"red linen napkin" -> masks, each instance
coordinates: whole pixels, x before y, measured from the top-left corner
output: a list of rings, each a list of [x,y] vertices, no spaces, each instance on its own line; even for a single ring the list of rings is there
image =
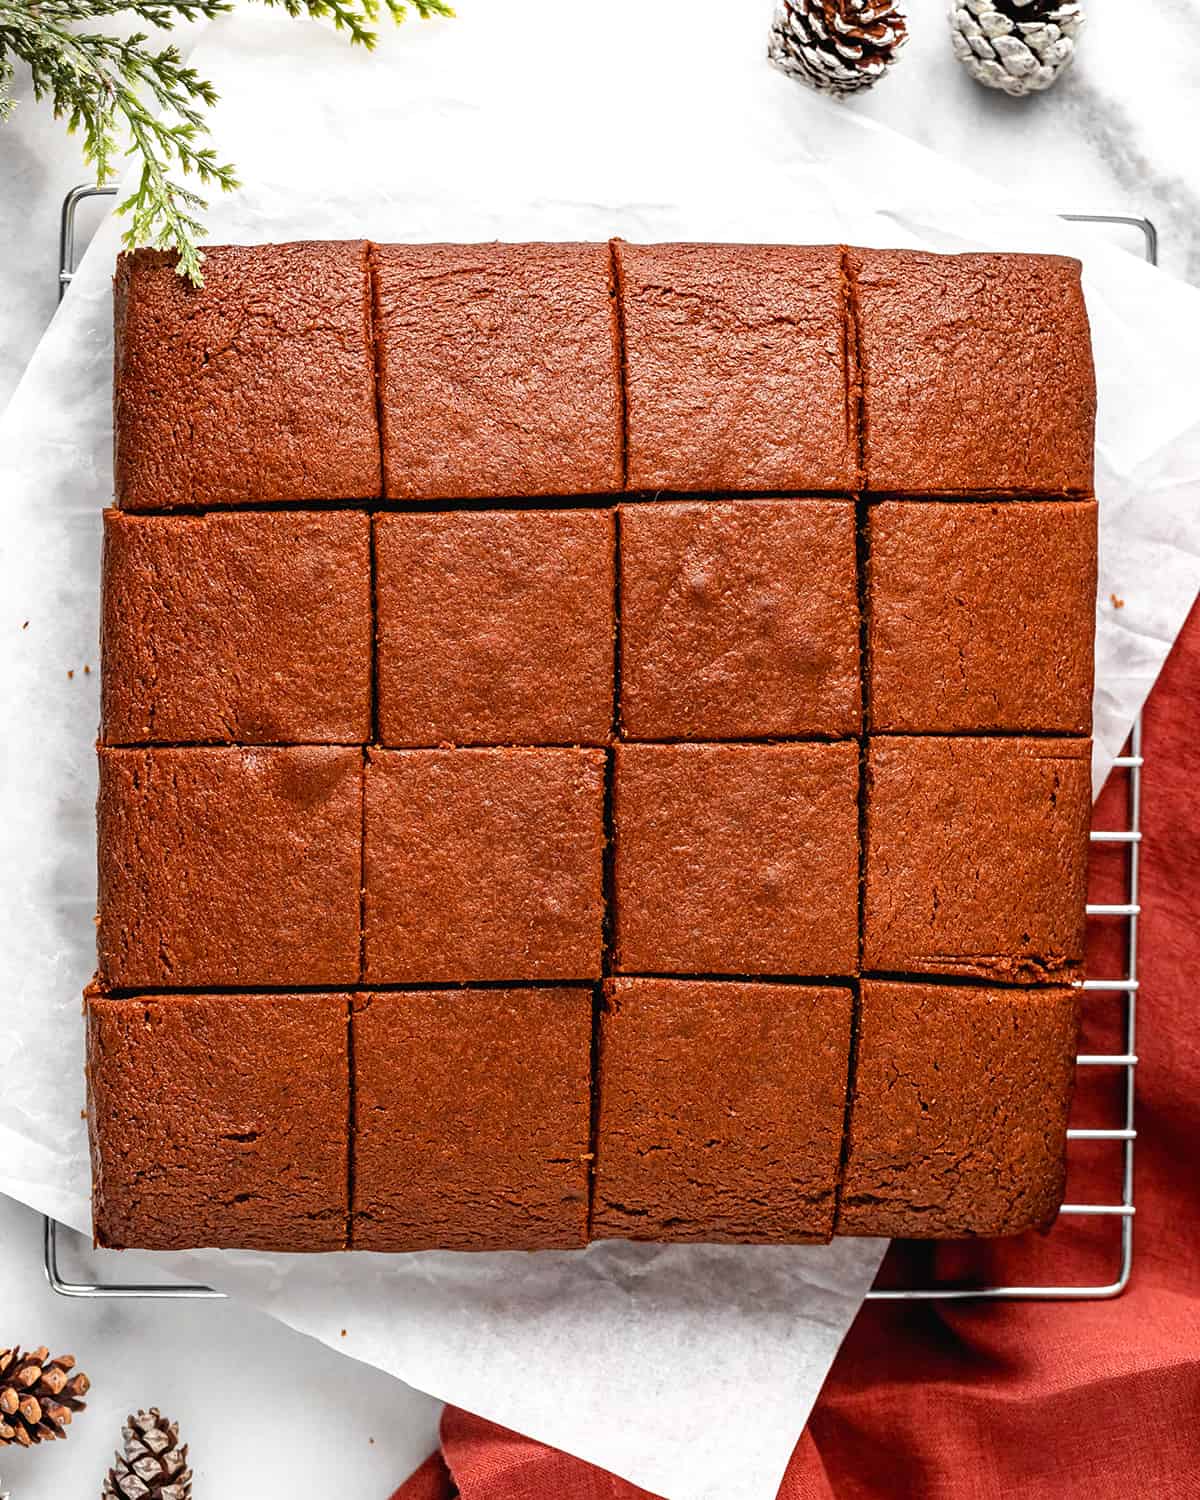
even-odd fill
[[[866,1304],[850,1331],[788,1468],[778,1500],[1010,1500],[1195,1499],[1200,1496],[1200,713],[1200,609],[1196,607],[1146,707],[1139,1036],[1136,1254],[1133,1284],[1119,1300],[1080,1303]],[[442,1421],[442,1451],[396,1492],[396,1500],[644,1500],[645,1492],[579,1461],[451,1407]],[[1110,1220],[1064,1220],[1047,1241],[1035,1236],[979,1246],[894,1247],[883,1269],[889,1280],[954,1276],[1102,1281],[1114,1273],[1114,1232]],[[1119,1148],[1111,1144],[1074,1145],[1068,1195],[1072,1201],[1117,1201]],[[1116,1070],[1082,1070],[1075,1123],[1116,1123]],[[1084,1050],[1119,1050],[1117,997],[1090,995],[1085,1011]],[[1121,923],[1100,920],[1088,960],[1091,974],[1108,978],[1122,972]],[[1094,847],[1092,899],[1121,901],[1120,850]],[[1125,777],[1116,772],[1096,806],[1095,827],[1122,827]]]

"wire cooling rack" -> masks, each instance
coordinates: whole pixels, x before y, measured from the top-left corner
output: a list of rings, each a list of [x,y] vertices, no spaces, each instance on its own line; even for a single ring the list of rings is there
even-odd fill
[[[1067,1129],[1069,1154],[1080,1142],[1103,1142],[1119,1153],[1113,1176],[1119,1174],[1120,1190],[1116,1202],[1066,1203],[1060,1209],[1060,1220],[1094,1216],[1113,1223],[1113,1275],[1101,1283],[1044,1283],[976,1286],[920,1285],[871,1289],[869,1300],[1092,1300],[1116,1297],[1127,1287],[1133,1268],[1136,1036],[1136,1003],[1138,987],[1138,949],[1141,777],[1143,765],[1141,720],[1139,716],[1125,753],[1114,761],[1112,777],[1127,777],[1124,827],[1090,832],[1091,843],[1124,847],[1124,900],[1118,903],[1087,905],[1088,923],[1119,921],[1124,924],[1125,972],[1115,977],[1084,980],[1084,1008],[1099,1005],[1120,1006],[1119,1051],[1077,1055],[1078,1068],[1116,1069],[1122,1076],[1118,1117],[1112,1126]],[[44,1221],[43,1252],[45,1273],[52,1290],[66,1297],[96,1299],[222,1299],[225,1294],[210,1287],[191,1284],[72,1280],[59,1267],[59,1223],[47,1216]],[[82,185],[71,190],[64,200],[61,217],[58,280],[60,300],[72,278],[76,261],[77,216],[81,205],[92,198],[112,196],[117,189]],[[1157,232],[1150,220],[1126,215],[1063,215],[1072,221],[1127,229],[1141,234],[1145,259],[1157,265]]]

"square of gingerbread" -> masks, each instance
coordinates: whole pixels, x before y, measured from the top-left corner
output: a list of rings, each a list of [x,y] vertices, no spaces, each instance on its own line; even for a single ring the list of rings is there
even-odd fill
[[[888,492],[1013,492],[1050,495],[1091,490],[1096,393],[1088,320],[1077,261],[1057,256],[994,254],[942,255],[904,250],[853,250],[849,259],[863,387],[863,438],[867,489]]]
[[[1069,988],[1001,988],[867,981],[862,986],[847,1156],[836,1227],[836,1233],[921,1238],[1007,1235],[1051,1223],[1061,1203],[1065,1177],[1066,1128],[1071,1099],[1078,1023],[1076,992]]]
[[[850,988],[768,983],[632,978],[607,981],[600,1030],[596,1156],[592,1219],[592,1236],[674,1241],[795,1243],[827,1241],[832,1233],[846,1100],[853,1005]]]
[[[875,730],[916,732],[1029,731],[1086,734],[1091,728],[1097,559],[1097,509],[1094,501],[915,503],[898,501],[876,504],[869,511],[868,650],[871,728]]]
[[[874,972],[961,975],[1008,981],[1063,982],[1079,975],[1084,955],[1091,745],[1087,739],[996,737],[881,737],[871,740],[868,756],[863,951],[863,969]]]
[[[206,247],[201,288],[177,275],[173,254],[143,249],[119,257],[115,281],[114,464],[117,502],[124,509],[194,508],[258,502],[376,498],[382,486],[376,411],[367,244],[361,241]]]
[[[358,747],[308,747],[100,749],[99,759],[98,837],[99,887],[98,955],[101,980],[107,988],[280,987],[351,984],[358,978],[363,758]]]
[[[98,1243],[115,1248],[177,1250],[209,1246],[284,1251],[333,1251],[348,1247],[349,995],[311,993],[148,995],[118,1000],[90,992],[87,1004],[87,1060],[95,1233]]]
[[[849,500],[741,500],[627,504],[620,508],[621,608],[621,722],[624,735],[638,740],[731,739],[855,734],[861,726],[855,509]]]
[[[611,511],[573,510],[398,512],[375,518],[379,720],[381,742],[395,746],[454,744],[605,744],[611,736],[613,706],[615,522]]]
[[[592,978],[600,974],[604,902],[603,889],[605,752],[572,748],[371,750],[367,758],[365,819],[365,979],[372,984]]]
[[[620,490],[623,470],[619,339],[611,254],[606,244],[486,244],[378,245],[372,251],[385,497],[396,500],[587,494]]]
[[[457,989],[370,994],[356,1000],[354,1010],[354,1115],[352,1244],[355,1249],[393,1252],[426,1249],[525,1250],[580,1247],[587,1240],[593,994],[590,986],[528,989]]]
[[[849,491],[857,488],[858,456],[849,316],[842,256],[839,247],[677,244],[635,245],[615,241],[624,335],[627,425],[627,484],[630,489],[694,492],[747,491]]]
[[[101,735],[108,744],[156,742],[361,743],[371,738],[371,578],[369,517],[353,511],[214,512],[195,516],[149,516],[110,510],[104,516],[101,639]]]
[[[860,750],[855,742],[766,745],[622,744],[616,747],[614,787],[614,907],[616,968],[626,974],[847,975],[856,972],[859,859],[857,794]]]

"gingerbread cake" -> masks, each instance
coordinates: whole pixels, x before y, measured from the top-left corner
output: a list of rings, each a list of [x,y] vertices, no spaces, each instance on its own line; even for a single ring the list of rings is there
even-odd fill
[[[621,603],[621,726],[624,737],[639,740],[750,740],[858,734],[861,726],[860,615],[855,565],[855,513],[849,500],[741,500],[627,505],[620,507]]]
[[[593,999],[589,986],[525,988],[471,988],[368,993],[355,1001],[353,1019],[355,1072],[351,1241],[354,1248],[376,1251],[573,1248],[587,1240]]]
[[[1065,1132],[1073,1078],[1078,1024],[1076,992],[1069,988],[962,986],[932,982],[884,982],[866,979],[862,984],[846,1160],[837,1212],[836,1233],[930,1238],[1009,1234],[1050,1223],[1058,1210],[1065,1176]]]
[[[832,1236],[854,1004],[850,987],[617,977],[607,981],[600,1023],[595,1179],[591,1224],[593,1236],[671,1241],[820,1242]]]
[[[1060,1204],[1084,943],[1097,512],[1091,492],[1095,387],[1079,266],[1059,257],[615,242],[608,244],[214,246],[197,290],[157,251],[121,257],[115,285],[115,508],[104,515],[97,974],[85,998],[96,1239],[112,1247],[295,1250],[565,1250],[602,1238],[795,1243],[851,1235],[1002,1236],[1048,1225]]]
[[[199,293],[179,277],[170,254],[145,249],[119,257],[115,281],[114,480],[118,504],[127,510],[186,509],[293,501],[368,500],[381,494],[380,444],[376,407],[367,244],[356,241],[205,248],[203,291]]]
[[[115,1248],[183,1249],[199,1245],[314,1251],[341,1250],[347,1246],[349,1065],[348,994],[146,994],[119,1000],[93,991],[87,1000],[87,1061],[97,1242]]]
[[[101,737],[108,746],[147,743],[362,743],[370,737],[372,637],[370,520],[356,511],[209,512],[197,515],[149,516],[109,510],[104,513],[104,612],[101,624]]]

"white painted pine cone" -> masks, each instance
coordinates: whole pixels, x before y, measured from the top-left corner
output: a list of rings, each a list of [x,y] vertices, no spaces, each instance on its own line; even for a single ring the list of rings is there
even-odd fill
[[[1030,20],[1018,20],[998,7],[994,0],[959,0],[950,9],[949,16],[954,54],[976,82],[1018,97],[1049,88],[1074,57],[1075,40],[1085,21],[1082,6],[1077,0],[1064,0],[1056,5],[1037,0],[1010,0],[1013,11],[1030,6]]]
[[[895,0],[776,0],[776,11],[768,42],[768,59],[783,72],[826,94],[847,95],[871,86],[887,72],[907,37],[906,22]]]

